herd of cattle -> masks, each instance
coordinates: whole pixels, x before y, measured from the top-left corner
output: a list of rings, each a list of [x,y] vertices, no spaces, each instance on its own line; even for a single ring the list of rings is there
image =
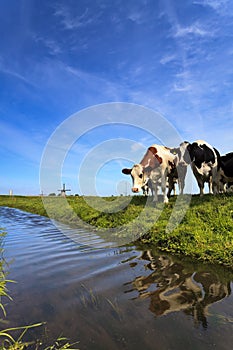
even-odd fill
[[[202,140],[198,140],[192,143],[186,141],[181,143],[179,147],[175,148],[170,148],[165,146],[154,144],[148,148],[146,153],[140,163],[136,164],[131,168],[125,168],[121,171],[127,175],[131,175],[133,183],[132,191],[135,193],[142,191],[148,194],[149,189],[151,190],[154,202],[158,200],[158,188],[161,187],[164,203],[167,203],[172,191],[175,191],[175,183],[178,183],[179,193],[183,194],[188,165],[191,165],[192,170],[198,184],[202,196],[204,192],[204,183],[207,182],[209,186],[209,192],[214,194],[226,192],[233,185],[233,152],[221,156],[217,149],[216,149],[206,142]],[[168,191],[166,194],[166,187],[168,187]]]

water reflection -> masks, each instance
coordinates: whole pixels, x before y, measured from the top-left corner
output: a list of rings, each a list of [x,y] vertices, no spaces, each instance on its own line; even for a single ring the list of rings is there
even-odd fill
[[[201,325],[207,329],[207,324],[208,309],[210,305],[223,299],[231,294],[230,282],[216,272],[206,270],[207,267],[193,273],[193,266],[184,265],[181,261],[175,261],[172,257],[164,255],[158,255],[150,250],[142,252],[141,259],[149,262],[146,265],[145,275],[138,276],[132,281],[126,284],[133,287],[125,292],[128,293],[138,291],[137,298],[150,298],[149,310],[157,316],[165,315],[174,312],[182,311],[186,314],[192,316],[196,325]],[[148,269],[153,272],[148,274]]]
[[[232,346],[232,324],[233,306],[230,283],[233,279],[233,274],[222,268],[202,266],[196,263],[179,260],[169,256],[159,254],[144,245],[118,248],[95,249],[87,243],[93,237],[92,233],[77,230],[78,240],[71,239],[75,231],[67,227],[63,235],[48,219],[9,208],[0,208],[0,222],[8,233],[4,242],[4,254],[7,261],[11,261],[9,279],[18,281],[9,285],[9,292],[13,299],[7,306],[8,327],[46,321],[46,344],[51,344],[60,334],[64,334],[71,342],[80,341],[80,350],[125,349],[129,350],[154,349],[165,349],[208,350],[215,348],[229,350]],[[27,334],[28,341],[42,337],[39,329]],[[196,325],[204,325],[197,330]],[[208,316],[208,330],[206,330]]]

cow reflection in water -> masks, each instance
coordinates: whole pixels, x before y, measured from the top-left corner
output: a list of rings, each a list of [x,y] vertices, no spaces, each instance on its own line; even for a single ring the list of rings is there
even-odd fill
[[[150,260],[146,267],[153,271],[150,275],[137,277],[132,282],[128,283],[134,287],[126,292],[139,291],[138,298],[150,298],[150,304],[149,309],[157,316],[165,315],[172,312],[183,311],[187,314],[193,316],[196,324],[201,324],[205,329],[207,325],[208,306],[226,297],[231,294],[230,282],[220,281],[220,278],[215,274],[207,272],[191,272],[180,263],[173,261],[170,257],[164,256],[153,256],[151,251],[148,250],[142,254],[141,259]]]

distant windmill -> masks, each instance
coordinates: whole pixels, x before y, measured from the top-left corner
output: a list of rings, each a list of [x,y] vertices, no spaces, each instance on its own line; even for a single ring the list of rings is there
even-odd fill
[[[65,187],[65,183],[63,183],[63,188],[61,190],[57,190],[61,192],[61,196],[66,197],[66,192],[68,191],[72,191],[70,189],[66,189]]]

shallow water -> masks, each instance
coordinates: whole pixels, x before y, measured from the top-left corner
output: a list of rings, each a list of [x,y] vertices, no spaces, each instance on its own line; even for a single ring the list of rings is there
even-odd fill
[[[231,349],[233,338],[233,306],[232,285],[233,275],[223,268],[184,261],[155,251],[147,247],[100,248],[101,244],[97,237],[90,233],[61,226],[62,230],[58,230],[49,219],[10,208],[0,208],[0,224],[8,233],[4,242],[4,256],[8,264],[9,273],[8,278],[18,283],[8,283],[8,289],[13,301],[5,300],[8,323],[6,327],[24,325],[45,321],[46,325],[45,329],[38,329],[28,332],[27,337],[32,338],[45,337],[48,344],[63,333],[72,342],[79,341],[79,349],[157,349],[161,350],[176,349]],[[92,245],[88,247],[88,238],[92,241]],[[71,239],[75,233],[76,240]],[[96,249],[93,243],[96,239]]]

